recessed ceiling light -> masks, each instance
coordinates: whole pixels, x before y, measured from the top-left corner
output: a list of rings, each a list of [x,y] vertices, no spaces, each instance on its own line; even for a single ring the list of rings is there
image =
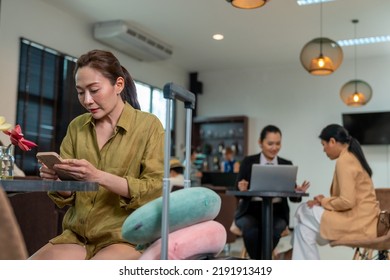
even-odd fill
[[[307,5],[316,4],[327,2],[336,1],[334,0],[297,0],[297,4],[301,6],[303,5]]]
[[[390,35],[385,35],[387,36],[366,37],[364,38],[360,38],[341,40],[337,41],[338,44],[343,47],[344,46],[348,46],[361,45],[377,43],[390,42]]]
[[[221,34],[214,34],[213,37],[214,40],[223,40],[224,38],[225,37]]]

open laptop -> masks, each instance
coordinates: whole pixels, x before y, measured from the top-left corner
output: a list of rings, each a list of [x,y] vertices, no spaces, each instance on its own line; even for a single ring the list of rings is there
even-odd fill
[[[289,165],[267,165],[253,164],[251,176],[250,187],[249,191],[267,191],[290,192],[295,192],[295,188],[298,168],[297,166]]]

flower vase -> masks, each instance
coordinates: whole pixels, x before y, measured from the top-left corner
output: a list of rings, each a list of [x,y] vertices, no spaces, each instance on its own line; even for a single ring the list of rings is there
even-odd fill
[[[14,158],[13,154],[14,148],[13,144],[8,146],[0,146],[0,161],[1,165],[0,174],[0,179],[11,179],[13,178],[14,168]]]

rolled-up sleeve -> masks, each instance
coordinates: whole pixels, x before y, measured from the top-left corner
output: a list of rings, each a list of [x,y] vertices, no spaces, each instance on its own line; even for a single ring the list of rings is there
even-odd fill
[[[140,173],[138,177],[130,176],[126,176],[129,188],[130,198],[121,197],[121,206],[126,208],[135,209],[145,204],[151,200],[162,195],[162,184],[164,165],[164,131],[161,124],[157,119],[148,125],[152,126],[147,135],[144,136],[146,143],[140,164]]]
[[[48,195],[59,208],[62,208],[68,205],[73,205],[75,200],[75,193],[73,192],[71,196],[67,197],[65,197],[61,196],[58,192],[54,192],[50,191],[49,193],[48,191]]]

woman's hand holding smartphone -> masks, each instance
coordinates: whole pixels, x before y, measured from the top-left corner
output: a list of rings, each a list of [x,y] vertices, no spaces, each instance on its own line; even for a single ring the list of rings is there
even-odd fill
[[[55,152],[38,152],[36,156],[38,160],[50,169],[54,170],[54,168],[53,168],[55,164],[64,164],[63,159]],[[75,179],[65,172],[62,172],[58,170],[55,170],[58,176],[61,180],[75,180]]]

